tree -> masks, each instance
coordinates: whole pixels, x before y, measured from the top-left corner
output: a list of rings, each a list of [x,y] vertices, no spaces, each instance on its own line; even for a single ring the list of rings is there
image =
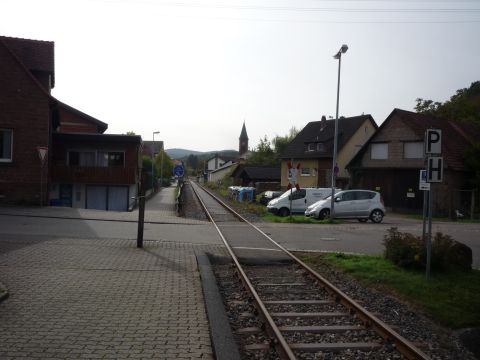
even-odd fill
[[[248,164],[253,165],[262,165],[275,166],[280,164],[281,160],[281,156],[284,151],[288,145],[298,133],[298,130],[294,127],[292,127],[287,135],[283,136],[277,136],[270,142],[265,134],[264,137],[257,146],[248,159]]]
[[[165,151],[162,148],[159,153],[155,157],[155,163],[156,173],[158,177],[162,176],[161,183],[162,181],[162,186],[168,186],[170,183],[169,179],[173,176],[173,161]],[[161,166],[163,162],[163,167]],[[163,156],[163,161],[162,159]]]
[[[276,165],[276,158],[275,153],[271,147],[270,141],[268,139],[266,134],[263,139],[260,139],[260,141],[256,148],[252,152],[248,159],[248,165],[258,165],[262,166],[271,165]]]
[[[426,100],[418,97],[416,100],[415,110],[419,113],[431,114],[448,120],[457,121],[463,121],[480,125],[480,81],[476,81],[471,84],[469,88],[458,89],[455,94],[448,100],[443,103],[430,100]]]
[[[294,127],[292,127],[287,135],[283,136],[276,136],[272,141],[277,159],[280,160],[280,157],[288,145],[297,135],[299,131]]]
[[[135,135],[137,134],[133,131],[128,131],[127,130],[126,135]]]
[[[415,109],[418,113],[424,113],[433,115],[447,120],[471,123],[480,126],[480,81],[476,81],[471,84],[469,88],[458,89],[455,94],[447,101],[443,103],[417,98]],[[478,188],[480,185],[480,142],[477,141],[465,152],[464,156],[466,165],[475,175],[472,181]]]

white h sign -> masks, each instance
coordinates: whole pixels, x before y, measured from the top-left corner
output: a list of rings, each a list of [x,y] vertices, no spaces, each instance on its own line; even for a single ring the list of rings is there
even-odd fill
[[[438,182],[442,182],[443,180],[443,157],[437,157],[429,157],[427,161],[427,182],[429,183]]]
[[[439,129],[427,129],[425,143],[426,143],[425,152],[427,154],[440,154],[442,153],[441,134],[442,131]]]

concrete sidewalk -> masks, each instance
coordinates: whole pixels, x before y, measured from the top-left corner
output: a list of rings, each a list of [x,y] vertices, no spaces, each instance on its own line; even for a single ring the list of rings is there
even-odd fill
[[[38,236],[24,235],[16,237],[5,234],[0,235],[0,279],[9,290],[9,298],[0,303],[0,359],[43,358],[50,359],[214,359],[196,255],[207,252],[222,254],[225,248],[209,223],[199,221],[203,226],[192,226],[192,222],[181,223],[172,208],[174,188],[165,188],[148,202],[146,216],[153,224],[157,237],[145,241],[143,250],[136,248],[136,242],[128,239],[108,238],[82,238],[78,236]],[[45,208],[27,209],[22,210],[28,216],[58,216],[84,219],[97,215],[99,220],[134,221],[135,213],[121,214],[88,210]],[[208,243],[194,243],[197,237],[209,239]],[[46,218],[38,221],[53,223],[56,219]],[[178,227],[178,232],[165,231],[172,226]],[[9,216],[3,216],[0,221],[9,221]],[[165,221],[178,221],[174,226]],[[17,246],[9,246],[13,241],[18,241]]]

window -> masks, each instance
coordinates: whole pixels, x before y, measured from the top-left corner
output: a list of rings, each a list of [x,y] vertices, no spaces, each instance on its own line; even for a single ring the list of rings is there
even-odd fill
[[[365,200],[374,199],[372,198],[376,195],[375,194],[374,192],[360,191],[356,191],[355,194],[355,199],[358,200]]]
[[[308,143],[307,146],[307,152],[315,151],[315,143]]]
[[[317,143],[317,151],[321,152],[325,152],[326,151],[324,143]]]
[[[301,176],[310,176],[310,168],[301,168]]]
[[[90,167],[94,167],[95,165],[95,152],[79,151],[69,151],[68,156],[68,164],[71,166]]]
[[[355,196],[354,192],[350,191],[348,192],[346,192],[337,197],[336,196],[337,201],[350,201],[354,200]]]
[[[423,142],[405,142],[404,145],[404,158],[407,159],[422,159],[424,156],[424,146]]]
[[[101,151],[97,152],[93,151],[68,151],[68,163],[70,166],[91,167],[101,167],[120,166],[124,166],[124,152],[109,152]]]
[[[371,148],[371,159],[388,159],[388,143],[372,143]]]
[[[291,199],[293,200],[297,200],[300,199],[305,198],[306,194],[306,190],[304,189],[300,189],[296,191],[291,195]],[[290,200],[290,195],[289,198]]]
[[[13,138],[13,130],[9,129],[0,129],[0,162],[12,162],[13,156],[12,158]]]
[[[108,166],[123,166],[124,164],[124,153],[122,152],[109,152],[108,155]]]

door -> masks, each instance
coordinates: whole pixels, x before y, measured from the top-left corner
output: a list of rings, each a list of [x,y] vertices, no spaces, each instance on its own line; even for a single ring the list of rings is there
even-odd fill
[[[335,196],[334,215],[340,217],[346,217],[353,216],[354,212],[354,191],[348,191],[346,192]]]
[[[355,213],[352,215],[359,216],[368,216],[372,200],[375,195],[375,193],[366,191],[355,191],[355,204],[354,209]]]
[[[294,213],[300,213],[305,212],[306,208],[307,208],[306,201],[307,201],[306,196],[306,190],[304,189],[300,189],[293,192],[293,194],[289,196],[289,199],[292,198],[292,208],[291,212]]]
[[[100,186],[88,185],[86,189],[86,208],[88,209],[107,210],[107,186]]]
[[[120,186],[109,186],[108,189],[108,210],[119,211],[128,211],[128,187]]]
[[[68,207],[72,207],[72,185],[70,184],[60,184],[59,189],[59,202],[60,206]]]

